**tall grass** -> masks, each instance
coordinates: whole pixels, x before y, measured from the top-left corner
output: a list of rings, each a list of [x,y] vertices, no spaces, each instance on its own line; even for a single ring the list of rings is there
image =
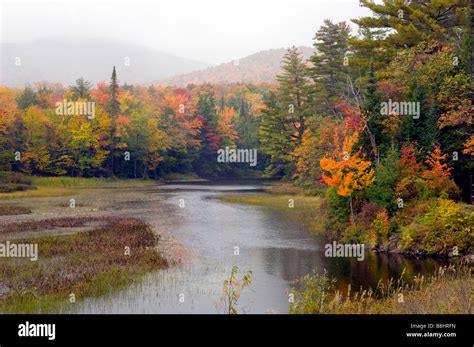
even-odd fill
[[[37,243],[39,252],[37,262],[24,258],[0,258],[0,312],[9,313],[26,313],[55,312],[68,303],[70,293],[74,293],[78,300],[85,297],[101,295],[116,287],[130,283],[146,272],[166,266],[168,262],[155,250],[159,239],[148,225],[136,219],[119,219],[108,225],[91,231],[65,236],[50,236],[31,239],[16,240],[16,243]],[[127,246],[130,250],[129,256],[125,251]]]
[[[290,307],[290,313],[347,314],[473,314],[474,284],[470,268],[466,265],[440,267],[434,275],[429,277],[418,275],[406,280],[403,273],[398,280],[391,279],[387,282],[380,281],[376,287],[366,290],[353,290],[349,285],[345,293],[335,289],[336,281],[328,278],[326,274],[321,275],[315,274],[311,276],[307,275],[297,282],[301,289],[293,289],[294,302]]]

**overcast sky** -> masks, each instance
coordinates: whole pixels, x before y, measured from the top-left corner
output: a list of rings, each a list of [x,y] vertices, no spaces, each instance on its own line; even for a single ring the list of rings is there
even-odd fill
[[[358,0],[154,0],[0,0],[1,22],[0,41],[5,42],[15,42],[48,37],[85,38],[108,38],[143,45],[180,56],[215,64],[246,56],[265,49],[304,45],[310,46],[315,33],[326,17],[336,21],[347,21],[368,14],[368,9],[359,7]]]

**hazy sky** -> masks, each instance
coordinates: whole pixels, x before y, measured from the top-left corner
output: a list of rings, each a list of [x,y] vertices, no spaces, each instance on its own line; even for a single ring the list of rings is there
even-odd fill
[[[358,0],[154,0],[61,0],[0,0],[1,21],[0,38],[2,42],[16,42],[47,37],[86,38],[109,38],[143,45],[180,56],[215,64],[230,61],[265,49],[304,45],[310,46],[315,33],[326,17],[336,21],[348,20],[368,14],[368,9],[359,7]]]

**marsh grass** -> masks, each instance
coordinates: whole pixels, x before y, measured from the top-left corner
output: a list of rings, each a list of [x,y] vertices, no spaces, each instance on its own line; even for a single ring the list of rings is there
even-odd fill
[[[22,222],[0,223],[0,235],[3,233],[11,233],[32,231],[59,228],[64,228],[81,227],[86,225],[87,223],[101,221],[108,221],[112,220],[107,218],[101,217],[65,217],[63,218],[47,219],[28,221]]]
[[[450,265],[448,266],[440,267],[434,275],[429,277],[418,275],[408,279],[404,277],[404,273],[396,280],[392,278],[387,282],[380,281],[375,288],[366,290],[353,290],[349,285],[345,293],[335,289],[336,282],[328,278],[326,274],[320,275],[305,276],[297,282],[302,285],[301,290],[292,289],[295,300],[294,304],[290,306],[290,313],[351,314],[473,314],[474,285],[471,270],[467,265]]]
[[[15,205],[0,205],[0,216],[7,216],[16,215],[31,214],[32,212],[31,208]]]
[[[89,231],[65,236],[51,236],[17,240],[16,243],[38,243],[38,261],[34,262],[24,258],[0,258],[0,275],[2,279],[0,290],[0,313],[28,313],[51,312],[59,310],[65,305],[69,305],[69,294],[74,293],[77,300],[86,297],[103,295],[114,288],[135,282],[143,273],[167,266],[167,262],[157,251],[159,238],[147,224],[135,219],[117,219],[109,225]],[[125,247],[130,247],[130,255],[125,255]]]
[[[63,188],[57,187],[39,187],[33,190],[19,191],[4,193],[0,193],[0,200],[7,200],[25,198],[33,198],[52,197],[69,196],[79,193],[74,189]]]
[[[222,200],[226,202],[252,205],[259,206],[265,206],[282,212],[290,218],[302,222],[310,227],[313,232],[319,233],[324,231],[325,219],[326,221],[324,210],[323,198],[316,196],[309,196],[274,193],[261,193],[257,194],[244,194],[234,195],[230,194],[222,196]],[[293,208],[290,207],[290,202],[291,198],[295,204]]]
[[[157,182],[151,180],[131,179],[102,178],[91,178],[73,177],[61,176],[59,177],[33,177],[32,181],[35,186],[42,187],[133,187],[153,184]]]
[[[0,192],[0,200],[5,200],[21,198],[32,198],[53,197],[70,196],[80,194],[82,189],[92,188],[129,188],[140,187],[157,184],[157,181],[148,180],[128,179],[96,178],[61,177],[32,177],[31,179],[34,189],[18,191]]]

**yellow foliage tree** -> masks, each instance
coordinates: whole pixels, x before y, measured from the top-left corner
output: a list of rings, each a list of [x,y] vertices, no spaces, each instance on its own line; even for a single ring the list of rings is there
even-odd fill
[[[237,132],[234,128],[233,120],[234,120],[236,114],[233,107],[224,107],[218,120],[217,131],[220,136],[224,139],[232,143],[239,137]]]

